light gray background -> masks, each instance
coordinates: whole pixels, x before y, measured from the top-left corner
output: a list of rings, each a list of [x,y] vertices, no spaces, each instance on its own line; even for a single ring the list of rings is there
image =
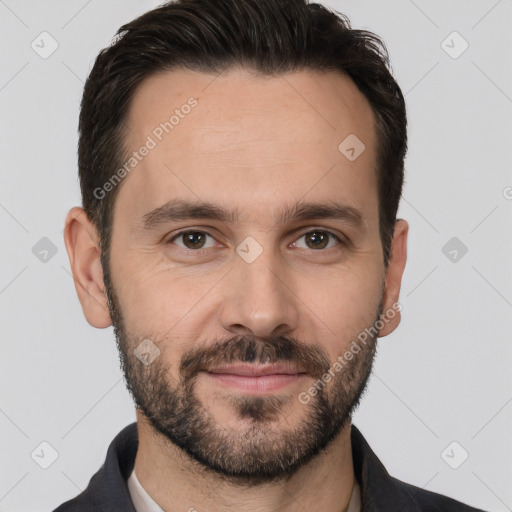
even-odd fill
[[[512,312],[512,174],[511,170],[512,100],[512,0],[411,0],[375,1],[349,0],[325,3],[349,15],[355,27],[375,31],[387,42],[396,76],[406,96],[410,127],[406,185],[399,215],[410,222],[409,257],[402,288],[403,322],[395,333],[381,340],[375,371],[366,396],[354,420],[393,476],[492,511],[512,510],[512,393],[510,316]],[[108,444],[119,430],[136,418],[121,376],[112,330],[95,330],[86,323],[76,296],[62,236],[64,217],[70,206],[80,204],[76,160],[78,110],[84,81],[99,50],[109,43],[119,25],[159,4],[150,0],[70,1],[0,0],[0,86],[1,132],[0,217],[1,241],[0,308],[2,340],[0,371],[0,511],[47,511],[80,492],[103,462]],[[48,59],[42,59],[30,46],[43,30],[49,32],[60,46]],[[46,440],[58,453],[58,459],[45,471],[30,456]],[[453,263],[441,250],[454,235],[468,248],[468,253]],[[42,263],[31,249],[44,236],[56,245],[57,254]],[[453,465],[466,450],[470,457],[457,469],[450,468],[441,455],[453,440],[460,444],[447,452]],[[470,45],[457,59],[448,55],[442,45],[454,54],[461,50],[463,41],[449,34],[456,30]]]

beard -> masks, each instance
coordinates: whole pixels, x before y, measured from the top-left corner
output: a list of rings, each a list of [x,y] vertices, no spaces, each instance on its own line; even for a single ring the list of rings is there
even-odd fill
[[[109,308],[126,385],[137,407],[145,416],[156,431],[198,463],[201,467],[233,485],[248,487],[288,479],[299,469],[328,447],[347,424],[359,404],[372,370],[378,334],[367,339],[360,351],[337,372],[328,385],[320,381],[329,371],[331,364],[324,350],[291,337],[269,337],[239,336],[194,347],[182,355],[177,375],[171,375],[170,367],[160,355],[146,367],[134,354],[134,350],[148,336],[142,337],[129,333],[108,273],[104,271]],[[253,363],[257,364],[290,363],[297,365],[322,385],[306,404],[299,402],[297,393],[252,396],[232,392],[224,398],[238,420],[237,428],[228,428],[216,419],[196,391],[198,373],[220,365],[233,363]],[[301,405],[300,418],[292,428],[286,420],[285,407],[297,415],[297,403]],[[167,337],[160,346],[172,348],[172,339]],[[382,312],[382,298],[374,321],[379,319]]]

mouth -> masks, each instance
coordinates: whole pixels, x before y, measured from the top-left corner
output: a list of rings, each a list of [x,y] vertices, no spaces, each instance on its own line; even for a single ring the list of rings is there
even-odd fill
[[[216,367],[204,372],[211,380],[225,387],[234,388],[240,391],[255,394],[270,394],[289,385],[298,381],[309,374],[300,368],[289,365],[281,364],[262,365],[246,364],[239,364],[237,365],[228,365]]]

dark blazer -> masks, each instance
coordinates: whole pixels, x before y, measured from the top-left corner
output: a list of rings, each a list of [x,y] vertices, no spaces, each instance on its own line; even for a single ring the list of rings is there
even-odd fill
[[[351,431],[351,440],[355,475],[360,485],[362,512],[483,512],[447,497],[415,487],[391,477],[370,447],[358,429],[352,424]],[[136,512],[131,499],[127,484],[127,480],[133,468],[138,445],[137,423],[132,423],[123,429],[114,439],[108,449],[105,462],[98,471],[90,480],[88,486],[82,493],[58,507],[54,512]]]

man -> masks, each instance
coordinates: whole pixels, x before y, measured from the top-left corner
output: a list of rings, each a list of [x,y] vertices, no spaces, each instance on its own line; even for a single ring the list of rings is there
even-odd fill
[[[347,18],[301,0],[183,0],[160,6],[121,28],[114,43],[99,54],[85,86],[79,124],[79,171],[84,208],[73,208],[66,219],[65,240],[80,302],[88,322],[96,328],[114,327],[126,382],[136,404],[137,422],[126,427],[111,443],[105,463],[82,494],[60,506],[57,511],[350,511],[472,511],[471,507],[391,478],[350,419],[370,376],[378,338],[390,334],[400,322],[399,292],[405,264],[408,223],[396,217],[402,185],[406,138],[406,114],[402,93],[388,70],[386,52],[380,40],[371,33],[351,29]]]

